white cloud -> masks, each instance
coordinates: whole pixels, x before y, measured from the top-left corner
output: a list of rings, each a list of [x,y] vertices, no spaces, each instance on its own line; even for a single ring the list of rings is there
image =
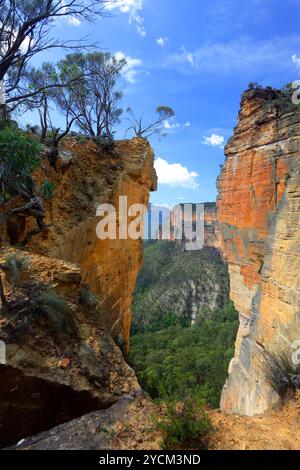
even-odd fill
[[[211,136],[204,136],[203,141],[204,144],[207,145],[215,147],[223,148],[225,144],[225,138],[222,136],[215,134],[211,134]]]
[[[183,46],[182,46],[179,53],[178,57],[178,61],[186,63],[186,62],[190,64],[192,68],[195,64],[194,58],[194,55],[190,52]]]
[[[278,70],[278,62],[282,68],[291,69],[290,57],[296,65],[300,59],[297,55],[292,56],[292,50],[299,46],[300,36],[297,35],[285,37],[277,37],[264,41],[255,41],[250,37],[244,36],[234,40],[226,42],[208,42],[197,49],[190,51],[183,47],[175,54],[171,55],[165,63],[170,67],[179,67],[181,71],[192,71],[195,73],[228,74],[245,73],[269,69],[274,70]],[[187,68],[188,63],[191,67]]]
[[[161,46],[162,47],[166,46],[166,44],[168,40],[168,38],[166,37],[161,37],[157,39],[156,40],[157,45]]]
[[[174,187],[185,187],[195,189],[199,186],[196,179],[199,175],[195,172],[190,172],[187,168],[183,166],[179,163],[171,164],[161,158],[155,160],[154,165],[158,176],[158,180],[159,184],[163,184]]]
[[[71,17],[67,17],[68,21],[69,24],[73,26],[79,26],[81,25],[81,21],[78,18],[70,16]]]
[[[180,122],[175,122],[171,120],[165,120],[163,124],[165,131],[170,131],[178,129],[183,128],[185,129],[190,127],[191,125],[192,124],[188,121],[187,121],[183,124],[178,123]]]
[[[22,54],[26,54],[26,51],[27,53],[29,47],[34,45],[34,41],[32,40],[31,42],[29,36],[26,36],[20,47],[20,50]]]
[[[105,5],[105,8],[110,11],[118,11],[122,13],[128,14],[129,18],[129,23],[135,24],[136,29],[138,33],[142,36],[146,36],[146,31],[143,24],[144,20],[140,13],[143,9],[143,0],[114,0],[110,1],[108,0]]]
[[[300,68],[300,57],[298,57],[295,53],[292,57],[292,60],[294,64],[295,64],[297,68]]]
[[[61,22],[65,21],[70,25],[74,26],[78,26],[82,24],[81,23],[80,19],[74,16],[60,16],[62,17],[58,17],[58,21],[62,21]],[[62,13],[64,13],[66,15],[70,9],[70,7],[66,4],[68,3],[67,0],[62,0],[62,8],[63,6]]]
[[[138,68],[142,66],[142,62],[140,59],[131,57],[126,55],[123,51],[118,51],[115,55],[116,59],[119,60],[125,59],[126,60],[126,64],[124,68],[123,69],[122,73],[125,79],[130,83],[136,83],[138,80],[137,76],[143,72],[144,71]]]
[[[180,128],[180,124],[176,122],[175,123],[171,123],[169,120],[165,120],[163,125],[165,130],[169,130],[176,129]]]

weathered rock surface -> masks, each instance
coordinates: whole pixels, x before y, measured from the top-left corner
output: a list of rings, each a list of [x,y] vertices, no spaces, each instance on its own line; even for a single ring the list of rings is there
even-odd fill
[[[161,435],[157,431],[153,421],[153,416],[157,411],[149,399],[142,396],[134,400],[132,397],[123,397],[114,405],[110,409],[93,412],[75,420],[68,422],[39,435],[25,440],[16,448],[19,450],[154,450],[160,448]]]
[[[157,429],[153,416],[156,420],[165,416],[165,410],[156,406],[147,398],[141,396],[136,399],[129,397],[123,397],[109,409],[92,412],[77,419],[70,421],[38,435],[22,441],[15,449],[19,450],[143,450],[160,450],[163,436]],[[299,399],[289,401],[283,406],[267,412],[263,415],[251,417],[243,417],[235,415],[229,415],[217,410],[210,411],[209,415],[212,423],[212,430],[208,437],[208,450],[298,450],[300,446],[299,424],[300,412],[300,404]]]
[[[54,197],[45,202],[46,222],[49,226],[48,230],[31,239],[26,251],[18,252],[29,260],[28,279],[23,280],[53,288],[69,307],[80,329],[75,336],[65,332],[53,334],[50,325],[41,318],[31,324],[21,315],[11,319],[4,309],[0,318],[0,339],[6,343],[6,364],[0,367],[1,384],[0,397],[0,446],[9,445],[20,439],[43,431],[93,410],[107,408],[125,395],[134,396],[141,391],[133,370],[126,363],[121,351],[112,338],[121,340],[128,344],[131,315],[131,295],[142,260],[142,240],[99,240],[96,235],[96,226],[100,219],[95,215],[98,204],[113,204],[118,210],[119,196],[127,196],[128,206],[139,203],[147,206],[150,189],[156,189],[156,176],[153,166],[153,151],[145,139],[117,142],[113,152],[98,147],[94,142],[71,138],[65,141],[55,171],[49,164],[45,148],[41,168],[35,176],[37,183],[47,180],[55,184]],[[0,253],[0,263],[10,254],[19,251],[11,248],[9,242],[17,244],[35,221],[16,218],[7,225],[7,233],[3,233],[3,241]],[[83,292],[88,292],[94,303],[92,308],[83,302]],[[5,278],[4,285],[6,296],[10,295],[11,283]]]
[[[82,288],[80,266],[54,259],[28,253],[22,251],[21,255],[26,257],[29,263],[28,270],[31,282],[45,283],[56,291],[60,297],[66,301],[79,325],[79,334],[73,336],[64,331],[59,334],[51,334],[51,326],[42,319],[26,326],[26,312],[14,320],[9,313],[2,313],[0,321],[0,339],[6,343],[6,364],[0,367],[0,446],[11,444],[20,439],[47,429],[92,410],[102,408],[107,408],[125,394],[134,396],[140,389],[134,372],[126,363],[120,350],[104,329],[99,327],[96,317],[97,313],[91,309],[87,311],[80,303],[80,295]],[[18,252],[11,249],[5,249],[0,254],[0,263],[9,254]],[[9,284],[4,282],[9,292]]]
[[[262,93],[248,92],[243,98],[237,127],[226,148],[226,159],[218,184],[218,217],[222,239],[223,251],[228,262],[231,286],[231,296],[240,315],[240,326],[236,344],[235,357],[230,366],[230,374],[222,395],[221,408],[227,412],[251,415],[264,412],[280,399],[266,380],[266,357],[268,353],[275,353],[288,348],[292,353],[291,344],[300,338],[300,279],[299,275],[300,257],[300,111],[296,108],[289,112],[282,113],[273,98]]]
[[[99,150],[93,142],[82,143],[66,142],[67,150],[75,155],[70,164],[57,174],[51,171],[51,181],[55,181],[55,197],[48,202],[49,223],[54,225],[46,235],[35,238],[31,246],[33,250],[80,264],[83,280],[89,284],[93,293],[97,295],[101,301],[99,312],[99,325],[103,327],[116,338],[118,337],[128,345],[130,333],[131,309],[131,297],[142,260],[142,240],[123,239],[109,240],[99,240],[96,234],[96,227],[101,219],[95,215],[99,204],[112,204],[117,210],[117,226],[119,226],[119,196],[126,196],[128,208],[133,204],[144,204],[147,208],[150,190],[156,190],[156,175],[153,167],[154,157],[151,147],[144,139],[134,139],[118,142],[113,153]]]

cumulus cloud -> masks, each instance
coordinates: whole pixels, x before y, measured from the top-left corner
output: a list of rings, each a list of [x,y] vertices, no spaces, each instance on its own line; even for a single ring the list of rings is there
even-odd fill
[[[165,130],[168,131],[168,130],[177,129],[181,127],[179,123],[175,122],[176,123],[172,123],[168,120],[165,120],[163,125]]]
[[[168,38],[166,37],[161,37],[157,39],[156,40],[157,45],[161,46],[162,47],[166,46],[166,44],[168,40]]]
[[[300,57],[298,57],[295,53],[292,57],[292,60],[294,64],[295,64],[297,68],[300,68]]]
[[[126,64],[122,71],[122,73],[126,81],[130,83],[136,83],[138,80],[138,75],[142,73],[144,71],[138,68],[142,66],[142,62],[140,59],[131,57],[126,55],[123,51],[118,51],[115,55],[115,56],[117,60],[121,60],[125,59],[126,60]]]
[[[106,9],[113,12],[118,11],[122,13],[128,14],[129,18],[129,22],[134,24],[138,33],[142,36],[146,36],[146,31],[144,27],[144,19],[140,12],[143,10],[143,0],[114,0],[110,1],[108,0],[105,5]]]
[[[174,187],[183,187],[195,189],[199,186],[197,181],[197,177],[199,176],[196,172],[190,171],[179,163],[172,164],[161,158],[157,158],[154,165],[158,176],[158,183]]]
[[[204,136],[203,138],[203,142],[206,146],[207,145],[215,147],[223,148],[225,144],[225,139],[223,136],[215,134],[211,134],[211,136]]]
[[[170,132],[174,131],[178,129],[186,129],[190,127],[191,125],[192,124],[188,121],[182,124],[171,119],[172,120],[168,120],[168,119],[164,121],[163,125],[164,129],[166,132]]]

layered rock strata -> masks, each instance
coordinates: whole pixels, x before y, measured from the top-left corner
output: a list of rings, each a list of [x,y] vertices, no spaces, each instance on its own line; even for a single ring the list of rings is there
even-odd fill
[[[263,412],[278,401],[279,397],[267,379],[270,354],[277,356],[286,350],[292,359],[293,347],[300,338],[300,278],[299,274],[300,258],[300,112],[298,108],[289,106],[283,111],[280,105],[282,94],[269,90],[248,91],[243,97],[237,126],[226,148],[226,160],[218,182],[218,218],[222,241],[222,248],[228,262],[231,287],[231,297],[240,315],[240,326],[236,343],[235,356],[230,366],[229,377],[223,391],[221,406],[226,412],[252,415]]]

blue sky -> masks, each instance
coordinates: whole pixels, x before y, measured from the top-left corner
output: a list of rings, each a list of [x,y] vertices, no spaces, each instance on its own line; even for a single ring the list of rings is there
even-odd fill
[[[167,124],[168,136],[160,141],[156,138],[150,140],[155,152],[160,180],[158,192],[152,195],[152,203],[170,206],[179,202],[202,202],[215,200],[216,194],[215,182],[224,158],[224,144],[230,136],[235,125],[241,94],[250,81],[280,87],[289,82],[300,78],[300,0],[117,0],[110,7],[111,17],[98,20],[93,25],[76,22],[61,22],[56,28],[56,34],[69,39],[82,37],[89,34],[91,41],[98,42],[101,48],[126,56],[128,63],[122,82],[124,94],[123,107],[131,106],[135,113],[149,119],[158,105],[168,105],[174,109],[177,116]],[[57,60],[63,53],[52,52],[35,59],[36,63],[46,60]],[[124,122],[119,129],[118,137],[124,137]]]

